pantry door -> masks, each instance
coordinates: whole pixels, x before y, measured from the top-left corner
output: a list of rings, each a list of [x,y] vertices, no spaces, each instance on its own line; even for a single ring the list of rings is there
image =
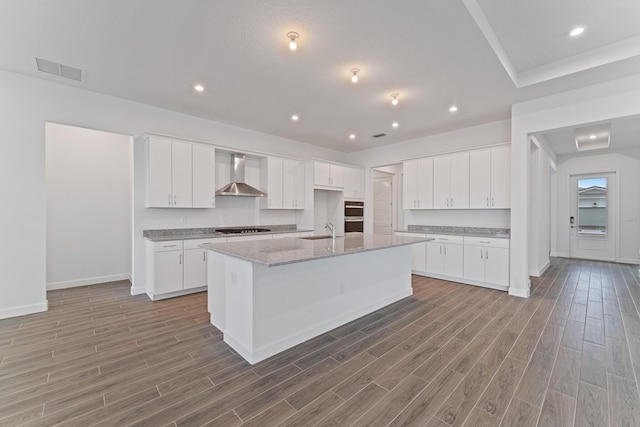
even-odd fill
[[[593,174],[571,175],[570,180],[570,215],[568,219],[570,227],[570,257],[575,258],[609,261],[615,261],[616,223],[616,176],[615,172]]]

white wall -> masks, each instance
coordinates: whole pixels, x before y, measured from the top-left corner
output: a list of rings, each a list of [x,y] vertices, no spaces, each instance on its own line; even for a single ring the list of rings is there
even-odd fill
[[[616,219],[619,238],[616,245],[616,261],[627,263],[639,263],[640,231],[640,147],[616,153],[606,154],[597,154],[567,158],[568,157],[558,157],[558,166],[557,213],[555,218],[557,233],[557,245],[554,249],[555,253],[562,256],[568,256],[570,251],[570,245],[568,220],[570,209],[571,198],[568,192],[570,188],[569,181],[572,174],[615,171],[618,188],[618,203]]]
[[[558,94],[514,105],[512,109],[511,144],[512,191],[511,210],[511,233],[510,294],[528,297],[530,288],[529,277],[529,246],[528,229],[531,218],[528,210],[530,190],[529,137],[534,134],[545,131],[640,114],[640,75],[633,76]]]
[[[47,123],[45,127],[46,143],[47,241],[46,245],[47,261],[47,289],[55,289],[127,279],[131,278],[132,168],[132,138],[128,136],[62,125]]]
[[[46,201],[45,178],[45,122],[52,122],[136,136],[148,131],[194,139],[251,151],[296,158],[317,158],[344,163],[346,156],[342,153],[224,124],[43,80],[0,70],[0,132],[2,139],[0,146],[0,192],[3,196],[3,207],[0,211],[1,234],[5,243],[0,250],[0,318],[46,310]],[[135,182],[134,187],[134,199],[142,197]],[[134,145],[134,163],[139,153],[139,143]],[[149,222],[165,227],[165,223],[154,219]],[[172,220],[168,226],[176,226]]]

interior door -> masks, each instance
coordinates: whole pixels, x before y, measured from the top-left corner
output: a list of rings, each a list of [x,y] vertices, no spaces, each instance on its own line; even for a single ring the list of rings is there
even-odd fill
[[[373,230],[374,234],[380,234],[391,235],[393,230],[392,223],[392,211],[393,207],[392,198],[392,181],[391,176],[383,180],[379,179],[373,183],[374,205],[373,221],[374,219]]]
[[[570,175],[570,217],[568,218],[570,234],[570,257],[578,258],[608,261],[615,261],[616,223],[616,174],[612,172],[576,175]]]

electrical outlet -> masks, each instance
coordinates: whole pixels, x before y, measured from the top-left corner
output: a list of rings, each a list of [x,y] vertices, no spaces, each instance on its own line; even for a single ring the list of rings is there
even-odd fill
[[[231,272],[230,274],[230,278],[231,284],[237,284],[237,272]]]
[[[185,216],[181,216],[179,219],[179,221],[181,224],[185,224],[186,222],[187,221]]]

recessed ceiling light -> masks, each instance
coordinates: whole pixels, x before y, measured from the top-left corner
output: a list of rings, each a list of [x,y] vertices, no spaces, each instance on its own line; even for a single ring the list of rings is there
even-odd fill
[[[449,109],[449,111],[453,113],[453,112],[457,112],[458,111],[458,107],[456,105],[452,105]]]
[[[204,86],[200,84],[196,84],[195,86],[194,84],[194,89],[198,92],[203,92],[204,90]]]
[[[290,41],[289,46],[289,47],[291,51],[295,51],[297,48],[297,44],[296,40],[300,37],[298,33],[296,32],[290,32],[286,34]]]
[[[585,31],[586,27],[582,26],[577,26],[570,31],[569,34],[571,37],[575,37],[580,35]]]
[[[398,101],[399,93],[392,93],[390,96],[392,97],[392,101],[391,102],[394,106],[398,104]]]
[[[352,133],[349,135],[349,137],[352,141],[353,140],[356,138],[356,135]]]
[[[292,122],[293,121],[297,121],[299,120],[299,116],[297,114],[293,114],[291,117]]]
[[[351,75],[352,73],[351,80],[353,83],[357,83],[359,78],[357,74],[361,71],[360,70],[359,68],[352,68],[350,71]]]
[[[399,125],[399,123],[397,122],[393,122],[392,125],[392,127],[397,128]]]

